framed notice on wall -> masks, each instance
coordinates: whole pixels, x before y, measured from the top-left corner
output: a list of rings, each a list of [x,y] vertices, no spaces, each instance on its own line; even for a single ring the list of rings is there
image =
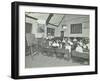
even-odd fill
[[[16,2],[12,2],[12,42],[11,65],[11,77],[15,79],[36,78],[49,77],[62,76],[83,75],[93,74],[97,74],[97,7],[95,6],[90,6],[72,5],[52,4],[46,3]],[[63,23],[65,26],[63,30],[64,30],[64,34],[62,38],[62,40],[60,40],[61,36],[60,37]],[[50,39],[47,39],[48,34],[54,36]],[[40,20],[42,21],[39,25],[38,21]],[[72,36],[69,36],[71,32]],[[85,35],[83,37],[82,33],[83,34]],[[48,27],[49,25],[49,28],[45,28]],[[36,37],[39,36],[39,38]]]

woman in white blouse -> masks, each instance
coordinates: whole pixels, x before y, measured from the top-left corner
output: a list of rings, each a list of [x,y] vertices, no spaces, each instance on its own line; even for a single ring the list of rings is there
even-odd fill
[[[83,50],[82,45],[81,47],[79,43],[76,48],[76,51],[79,52],[83,53]]]

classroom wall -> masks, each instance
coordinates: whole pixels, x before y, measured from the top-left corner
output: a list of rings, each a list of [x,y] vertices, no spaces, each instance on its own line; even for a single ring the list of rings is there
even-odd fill
[[[26,21],[25,22],[33,24],[32,25],[32,32],[30,33],[35,34],[36,39],[37,38],[41,38],[42,36],[46,37],[46,26],[45,29],[44,27],[45,31],[44,33],[40,33],[36,30],[38,30],[38,24],[41,23],[39,24],[44,24],[45,27],[45,21],[39,20],[38,21],[30,18],[26,17]]]
[[[48,24],[46,27],[45,22],[44,20],[37,20],[39,21],[26,17],[26,21],[27,23],[31,23],[32,25],[32,32],[30,33],[35,34],[36,38],[41,38],[44,34],[44,37],[46,37],[47,31],[46,30],[47,28],[51,28],[55,29],[55,37],[59,37],[61,33],[61,31],[64,31],[64,36],[67,37],[89,37],[89,17],[90,16],[77,18],[69,20],[68,19],[65,15],[65,17],[62,21],[60,25],[58,27]],[[78,23],[82,23],[82,34],[71,34],[70,31],[71,33],[70,26],[72,24],[77,24]],[[37,32],[38,28],[38,23],[42,24],[43,23],[45,27],[44,30],[45,28],[45,32],[43,33],[41,33]],[[64,29],[63,30],[62,25],[66,25],[67,27],[67,29]]]
[[[37,31],[38,24],[37,26],[37,21],[33,19],[26,17],[26,21],[25,22],[33,24],[32,25],[32,32],[30,33],[34,34],[37,34],[36,29]]]
[[[89,19],[88,21],[89,16],[85,17],[77,18],[70,20],[68,20],[67,17],[65,17],[59,27],[55,27],[55,36],[58,37],[60,36],[60,32],[63,31],[64,31],[64,36],[67,37],[89,37]],[[72,24],[77,24],[78,23],[82,23],[82,34],[71,34],[70,31],[71,33],[70,26]],[[64,29],[63,30],[62,25],[66,25],[67,27],[67,29]]]

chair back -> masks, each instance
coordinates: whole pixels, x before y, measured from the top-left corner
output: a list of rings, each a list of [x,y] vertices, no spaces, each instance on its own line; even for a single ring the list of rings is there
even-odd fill
[[[37,41],[34,34],[28,33],[26,33],[26,37],[27,45],[30,46],[37,44]]]

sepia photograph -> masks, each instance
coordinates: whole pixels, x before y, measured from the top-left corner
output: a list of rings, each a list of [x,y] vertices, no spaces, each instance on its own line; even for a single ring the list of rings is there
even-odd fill
[[[52,13],[30,12],[25,12],[25,68],[29,68],[46,67],[52,67],[69,66],[78,66],[89,65],[90,45],[90,40],[89,36],[90,28],[90,20],[89,15],[73,14],[68,14]]]

